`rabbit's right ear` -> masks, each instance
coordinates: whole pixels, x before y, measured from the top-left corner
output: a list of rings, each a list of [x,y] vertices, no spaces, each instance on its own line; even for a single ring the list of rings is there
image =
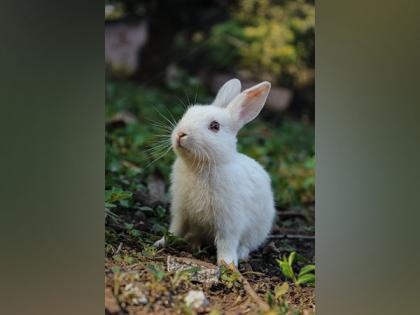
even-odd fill
[[[236,78],[228,81],[221,87],[215,99],[212,104],[212,105],[224,108],[225,107],[241,92],[241,82],[237,79]]]
[[[227,108],[231,115],[233,119],[235,129],[238,130],[245,124],[256,118],[262,109],[265,103],[267,98],[270,91],[271,85],[267,80],[246,90],[241,93],[231,102]]]

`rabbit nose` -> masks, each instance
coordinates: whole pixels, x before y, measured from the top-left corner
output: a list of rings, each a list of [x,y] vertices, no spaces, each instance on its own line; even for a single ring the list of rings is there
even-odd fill
[[[181,145],[181,139],[186,137],[188,135],[184,132],[181,131],[177,133],[177,143],[180,147]]]
[[[182,138],[186,136],[187,134],[181,131],[182,132],[178,132],[177,134],[178,138]]]

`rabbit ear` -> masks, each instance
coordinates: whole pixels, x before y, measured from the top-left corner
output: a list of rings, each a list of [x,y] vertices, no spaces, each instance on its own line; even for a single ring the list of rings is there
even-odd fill
[[[239,94],[229,105],[227,108],[230,112],[236,125],[237,130],[245,124],[256,118],[262,109],[265,103],[269,93],[271,85],[268,81],[265,81],[248,89]]]
[[[237,79],[236,78],[228,81],[221,87],[212,105],[224,108],[225,107],[241,92],[241,82]]]

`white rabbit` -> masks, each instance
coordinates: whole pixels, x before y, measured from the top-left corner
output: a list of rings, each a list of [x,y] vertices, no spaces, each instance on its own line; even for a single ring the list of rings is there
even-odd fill
[[[254,160],[236,151],[237,133],[242,126],[255,118],[263,108],[271,86],[269,82],[263,82],[241,92],[241,84],[239,80],[233,79],[224,84],[218,93],[213,103],[209,105],[194,105],[188,109],[171,134],[172,146],[177,156],[173,166],[171,177],[171,192],[172,198],[170,232],[184,238],[194,246],[205,243],[215,245],[217,249],[217,262],[234,263],[237,267],[238,259],[246,259],[250,251],[257,249],[266,238],[272,226],[275,210],[270,178],[266,171]],[[165,242],[164,238],[156,242],[154,246],[163,246]]]

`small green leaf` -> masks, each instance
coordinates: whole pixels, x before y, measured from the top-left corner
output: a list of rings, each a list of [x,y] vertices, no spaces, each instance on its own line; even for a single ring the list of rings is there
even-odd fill
[[[128,256],[124,256],[124,261],[128,264],[132,264],[136,262],[136,259],[134,257]]]
[[[288,260],[288,264],[291,266],[293,265],[294,260],[296,256],[296,252],[294,250],[289,256]]]
[[[155,280],[160,281],[166,276],[166,273],[156,267],[156,265],[148,265],[149,272],[150,271],[151,271],[155,279]]]
[[[289,265],[287,261],[280,261],[280,265],[282,272],[284,276],[290,279],[294,279],[294,275],[292,267]]]
[[[301,255],[297,253],[295,259],[296,262],[308,263],[309,261],[308,259]]]
[[[108,202],[105,202],[105,207],[109,209],[117,207],[115,206],[117,205]]]
[[[147,206],[143,206],[138,208],[140,209],[140,210],[144,212],[153,212],[153,208]]]
[[[113,268],[111,269],[113,273],[117,273],[120,272],[120,267],[118,266],[113,266],[115,267],[111,267]]]
[[[120,200],[119,203],[120,206],[123,207],[127,208],[129,207],[129,203],[128,200],[124,199],[125,200]]]
[[[272,294],[270,293],[272,292],[267,292],[266,294],[266,298],[268,303],[270,307],[273,307],[274,305],[274,299]]]
[[[146,257],[154,257],[157,253],[157,248],[153,246],[144,246],[144,249],[142,251],[142,255]]]
[[[113,203],[117,201],[126,200],[124,199],[129,199],[132,197],[132,193],[130,192],[121,190],[121,189],[114,188],[111,190],[106,190],[105,193],[105,202],[109,203]]]
[[[278,300],[285,294],[286,294],[289,289],[289,284],[287,282],[283,282],[283,284],[276,286],[274,290],[276,300]]]
[[[187,273],[194,274],[200,271],[202,269],[199,267],[192,267],[184,270],[183,271]]]
[[[164,218],[166,213],[166,209],[160,206],[159,206],[157,207],[156,207],[155,211],[156,213],[159,218]]]
[[[298,285],[307,283],[314,284],[315,282],[315,275],[311,273],[307,273],[298,278],[297,283]]]
[[[138,236],[139,238],[141,234],[139,230],[135,229],[131,229],[133,230],[130,230],[130,235],[137,238]]]
[[[298,276],[300,277],[301,276],[315,270],[315,265],[308,265],[302,268],[301,269]]]
[[[228,288],[232,288],[235,284],[240,279],[240,275],[238,272],[234,272],[223,265],[220,266],[220,271],[221,275],[220,278]]]
[[[129,230],[133,229],[134,225],[130,223],[126,223],[124,224],[126,229]]]

